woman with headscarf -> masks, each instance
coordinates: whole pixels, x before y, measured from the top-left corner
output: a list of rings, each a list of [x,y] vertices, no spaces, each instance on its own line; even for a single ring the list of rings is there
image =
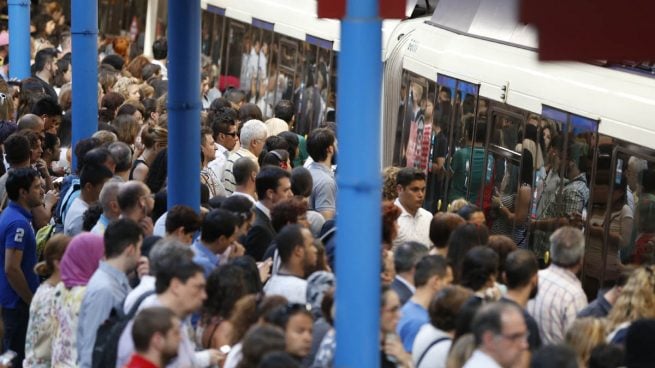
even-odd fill
[[[100,261],[104,255],[104,242],[101,236],[90,233],[82,233],[72,239],[64,254],[60,265],[61,271],[61,282],[55,287],[55,294],[56,298],[54,308],[59,325],[53,338],[52,355],[53,367],[77,367],[77,351],[76,346],[77,326],[80,308],[88,282],[98,267]]]

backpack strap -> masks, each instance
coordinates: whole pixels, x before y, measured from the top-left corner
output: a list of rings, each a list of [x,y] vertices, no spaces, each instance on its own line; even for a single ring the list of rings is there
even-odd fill
[[[133,319],[137,312],[139,307],[145,299],[154,294],[155,294],[155,290],[150,290],[141,295],[135,302],[133,306],[131,308],[126,316],[126,317],[130,319],[130,320]]]
[[[444,341],[451,340],[451,338],[449,337],[441,337],[431,342],[428,346],[423,352],[420,356],[415,366],[417,368],[421,367],[420,366],[422,361],[427,354],[430,350],[432,348],[439,343]]]

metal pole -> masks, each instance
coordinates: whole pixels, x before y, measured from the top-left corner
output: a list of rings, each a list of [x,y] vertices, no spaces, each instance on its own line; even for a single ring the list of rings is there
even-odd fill
[[[382,75],[381,52],[381,22],[378,16],[378,0],[348,0],[346,14],[341,23],[341,50],[339,54],[338,83],[338,132],[339,156],[337,181],[338,185],[338,196],[336,270],[337,274],[336,305],[336,367],[376,368],[380,366],[380,291],[381,227],[380,128],[381,80]],[[367,144],[361,144],[362,137],[371,137]]]
[[[12,78],[24,79],[30,77],[30,0],[8,0],[9,30],[10,43],[9,41],[10,68],[9,73]]]
[[[168,208],[180,204],[187,205],[197,210],[200,209],[200,115],[201,106],[200,93],[200,48],[201,30],[200,23],[201,13],[200,0],[169,0],[168,17],[168,79],[169,83],[168,96],[169,141],[168,148]]]
[[[144,56],[151,58],[153,57],[152,49],[152,45],[155,39],[155,36],[157,24],[157,19],[159,0],[148,0],[147,8],[144,44]]]
[[[81,140],[90,137],[97,130],[98,118],[98,59],[97,44],[98,22],[98,6],[97,1],[81,0],[72,0],[71,7],[72,64],[73,73],[72,78],[72,102],[73,123],[72,128],[72,148]],[[73,154],[72,168],[76,167],[76,158]]]

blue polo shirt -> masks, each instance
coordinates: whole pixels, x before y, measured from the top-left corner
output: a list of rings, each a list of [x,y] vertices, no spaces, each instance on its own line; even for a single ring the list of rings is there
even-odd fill
[[[210,275],[213,270],[218,266],[219,260],[219,256],[215,254],[209,249],[203,245],[198,238],[192,245],[192,249],[194,254],[193,261],[197,264],[203,267],[206,279]]]
[[[413,343],[420,329],[424,324],[429,323],[429,318],[428,311],[422,306],[414,302],[410,298],[403,306],[401,310],[401,318],[398,323],[397,328],[397,332],[403,344],[405,351],[412,352]]]
[[[39,278],[33,270],[37,262],[35,234],[31,224],[32,217],[30,212],[21,207],[14,202],[10,202],[8,206],[0,216],[0,265],[5,265],[6,249],[15,249],[23,252],[22,256],[21,267],[23,273],[32,292],[35,293],[39,285]],[[4,308],[16,308],[21,300],[19,296],[9,284],[6,274],[4,271],[0,273],[0,305]]]

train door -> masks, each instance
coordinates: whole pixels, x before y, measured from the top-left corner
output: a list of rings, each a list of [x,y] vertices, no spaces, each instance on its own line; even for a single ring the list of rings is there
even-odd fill
[[[525,141],[526,127],[525,113],[505,105],[496,106],[491,104],[488,114],[488,139],[484,167],[488,167],[491,171],[489,182],[481,194],[488,204],[484,208],[490,233],[496,235],[504,235],[511,238],[520,246],[526,246],[529,239],[528,225],[527,223],[533,184],[533,160],[532,155],[526,146],[533,144]]]
[[[252,45],[248,58],[248,65],[245,70],[248,88],[244,90],[247,96],[247,102],[254,103],[258,106],[265,120],[273,116],[273,110],[275,103],[276,69],[271,62],[273,58],[271,51],[273,47],[273,24],[253,18],[251,31]]]
[[[295,96],[300,90],[301,84],[301,77],[302,73],[299,61],[300,56],[299,47],[299,41],[286,37],[278,37],[277,48],[277,75],[275,97],[276,102],[282,99],[293,101],[296,99]]]
[[[224,15],[225,9],[208,6],[207,11],[203,11],[202,16],[201,50],[203,55],[210,58],[212,65],[220,66],[222,59],[222,46],[224,42],[223,37],[225,33],[225,28],[226,24]]]
[[[227,38],[224,53],[225,59],[222,65],[222,75],[235,79],[234,83],[236,87],[248,91],[248,85],[247,70],[249,63],[251,50],[253,46],[252,37],[249,33],[250,25],[231,19],[228,22]]]
[[[301,91],[298,95],[296,101],[297,112],[296,116],[297,126],[297,132],[304,135],[316,128],[323,122],[328,107],[329,87],[330,77],[332,66],[332,52],[333,42],[326,40],[317,37],[306,35],[306,42],[302,43],[301,58],[300,63],[302,67],[301,87]]]

